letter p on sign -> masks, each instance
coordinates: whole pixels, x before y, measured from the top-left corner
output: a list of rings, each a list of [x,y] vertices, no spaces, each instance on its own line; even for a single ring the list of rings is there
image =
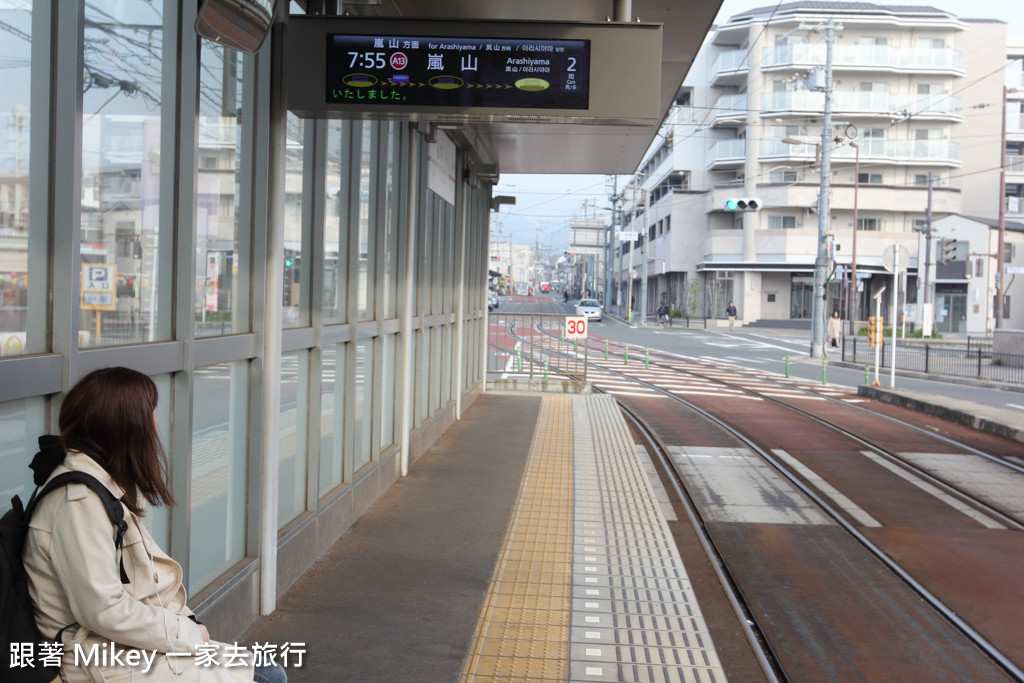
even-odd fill
[[[587,319],[582,316],[567,316],[565,323],[565,338],[587,338]]]

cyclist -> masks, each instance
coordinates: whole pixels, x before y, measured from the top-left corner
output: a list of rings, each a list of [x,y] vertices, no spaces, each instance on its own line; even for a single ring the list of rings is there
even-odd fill
[[[671,319],[669,315],[669,308],[666,302],[662,301],[657,311],[658,321],[662,326],[671,326]]]

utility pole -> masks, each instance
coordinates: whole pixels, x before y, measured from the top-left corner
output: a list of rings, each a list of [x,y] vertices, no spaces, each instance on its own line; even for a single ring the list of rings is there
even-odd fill
[[[613,175],[611,179],[612,183],[609,199],[612,204],[612,217],[605,243],[605,276],[604,299],[604,311],[610,311],[612,303],[611,297],[613,277],[613,259],[616,248],[616,228],[619,218],[618,204],[623,199],[617,188],[617,176]]]
[[[998,205],[998,235],[996,261],[997,265],[996,276],[996,300],[994,308],[995,321],[994,328],[999,329],[1001,325],[1004,295],[1004,283],[1005,219],[1005,211],[1006,199],[1005,195],[1006,171],[1006,131],[1007,87],[1003,85],[1000,149],[1000,175]]]
[[[650,219],[649,215],[650,207],[650,192],[646,189],[640,189],[644,199],[644,211],[643,232],[641,236],[641,250],[642,266],[641,270],[642,274],[640,304],[640,326],[646,326],[648,283],[648,271],[647,244],[650,232]]]
[[[836,25],[831,17],[825,25],[826,55],[824,97],[824,114],[821,138],[821,162],[818,216],[818,239],[814,273],[814,294],[812,312],[812,336],[810,354],[811,358],[821,358],[824,354],[825,303],[826,295],[828,260],[827,239],[830,227],[830,204],[832,139],[833,55]],[[820,33],[821,27],[805,27]]]
[[[930,287],[931,250],[932,228],[932,215],[933,175],[929,171],[928,178],[928,189],[926,211],[926,220],[923,232],[925,239],[925,267],[924,276],[922,333],[925,338],[930,338],[932,333],[933,318],[931,306]]]
[[[859,144],[856,140],[849,143],[854,147],[856,152],[855,161],[854,191],[853,208],[852,252],[851,259],[850,288],[848,294],[847,313],[850,336],[855,336],[855,318],[859,309],[857,269],[857,246],[858,212],[859,168]]]

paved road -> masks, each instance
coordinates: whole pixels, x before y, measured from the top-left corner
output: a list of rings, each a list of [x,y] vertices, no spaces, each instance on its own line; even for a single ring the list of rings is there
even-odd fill
[[[743,367],[754,367],[785,374],[788,363],[790,375],[817,381],[822,380],[822,362],[808,357],[809,337],[807,331],[737,327],[731,331],[726,328],[703,330],[682,328],[640,327],[606,315],[601,322],[593,322],[590,327],[591,336],[602,337],[643,347],[648,346],[689,358],[696,358],[734,363]],[[974,385],[968,381],[943,381],[902,375],[897,371],[895,388],[941,395],[985,405],[1011,409],[1019,412],[1024,425],[1024,385],[1017,391],[1003,390]],[[573,313],[573,305],[553,297],[513,297],[501,300],[502,312]],[[856,369],[831,364],[826,368],[825,377],[828,383],[854,387],[865,383],[864,367]],[[889,373],[884,369],[878,381],[885,387],[889,387]]]

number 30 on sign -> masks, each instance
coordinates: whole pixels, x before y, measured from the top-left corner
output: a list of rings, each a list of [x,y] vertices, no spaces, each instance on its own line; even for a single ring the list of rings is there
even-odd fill
[[[587,338],[587,318],[580,316],[567,316],[565,323],[565,332],[564,336],[567,338]]]

